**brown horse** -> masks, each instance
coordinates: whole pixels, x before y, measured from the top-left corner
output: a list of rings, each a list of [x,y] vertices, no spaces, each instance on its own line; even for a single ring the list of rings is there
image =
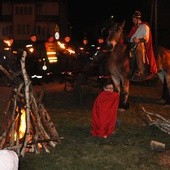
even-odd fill
[[[142,77],[142,79],[134,79],[131,65],[131,61],[129,53],[130,48],[129,48],[128,44],[123,43],[123,44],[119,42],[123,39],[124,32],[123,31],[124,23],[115,23],[115,25],[109,30],[109,34],[107,38],[107,42],[108,44],[112,44],[112,50],[110,56],[108,60],[108,68],[115,86],[115,87],[120,94],[121,98],[120,105],[120,107],[125,108],[125,109],[129,107],[128,101],[130,81],[141,81],[150,79],[156,76],[156,75],[151,74],[146,76],[147,77]],[[156,60],[158,69],[158,75],[161,80],[167,84],[166,88],[168,93],[169,94],[170,94],[170,50],[160,46],[158,46],[155,51]],[[168,96],[165,100],[170,100],[170,99],[169,95]]]
[[[163,99],[165,103],[166,104],[170,106],[170,50],[169,50],[166,48],[161,46],[157,46],[159,47],[155,48],[155,53],[157,65],[158,71],[159,69],[157,76],[158,74],[158,76],[161,80],[163,84],[162,94],[161,99]]]

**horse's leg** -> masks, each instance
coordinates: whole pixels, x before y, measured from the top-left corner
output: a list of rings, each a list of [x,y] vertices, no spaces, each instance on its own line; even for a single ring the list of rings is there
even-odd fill
[[[129,80],[127,79],[123,80],[123,81],[117,78],[116,80],[115,76],[111,75],[111,77],[116,89],[120,96],[119,108],[121,108],[125,109],[129,108],[128,98],[129,96]],[[123,84],[123,89],[122,87]]]
[[[162,70],[162,71],[159,72],[158,75],[160,79],[162,82],[163,86],[162,90],[161,99],[165,100],[166,104],[170,105],[170,73],[166,73],[166,72]]]
[[[166,105],[170,105],[170,73],[167,73],[165,76],[167,86],[166,87],[167,91],[166,96]]]
[[[117,92],[120,94],[121,90],[120,84],[120,80],[116,79],[112,74],[111,77],[111,78],[113,82]]]
[[[129,79],[125,78],[123,78],[122,81],[122,87],[123,91],[122,89],[123,93],[122,91],[123,95],[123,104],[122,102],[123,105],[124,110],[125,109],[129,108],[129,100],[128,102],[129,94],[129,89],[130,83]]]
[[[157,74],[162,83],[163,87],[162,85],[161,95],[160,99],[163,100],[160,102],[165,102],[167,94],[167,85],[164,71],[162,70],[160,70]]]

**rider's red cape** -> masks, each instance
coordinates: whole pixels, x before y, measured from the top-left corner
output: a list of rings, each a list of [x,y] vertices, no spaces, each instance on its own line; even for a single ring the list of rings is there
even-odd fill
[[[150,34],[148,42],[146,44],[146,50],[147,56],[149,60],[150,66],[150,72],[153,73],[157,73],[157,67],[154,54],[153,50],[152,41],[152,35],[150,30]]]
[[[119,96],[117,92],[103,91],[97,96],[97,97],[94,103],[92,111],[92,127],[91,134],[94,136],[102,137],[107,136],[107,137],[114,133],[115,132],[117,115],[118,108],[119,102]]]
[[[152,41],[152,35],[151,30],[149,34],[149,39],[147,43],[145,43],[146,45],[146,51],[150,66],[150,72],[153,73],[157,73],[157,67],[154,54],[153,50]],[[130,31],[128,35],[129,38],[135,33],[138,27],[135,25],[134,25]],[[146,23],[142,22],[145,24],[149,26],[148,23]]]

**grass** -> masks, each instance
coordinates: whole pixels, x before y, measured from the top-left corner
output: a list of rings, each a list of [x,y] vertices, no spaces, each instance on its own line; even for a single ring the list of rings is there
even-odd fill
[[[62,90],[46,94],[43,102],[57,128],[59,135],[65,138],[54,148],[50,148],[50,153],[33,154],[27,153],[24,158],[20,158],[20,170],[105,170],[103,169],[112,170],[165,170],[170,168],[167,164],[162,164],[161,161],[162,152],[153,151],[150,147],[150,141],[155,140],[164,143],[168,146],[169,140],[169,135],[161,131],[156,126],[147,126],[145,118],[140,111],[139,107],[142,105],[147,109],[154,112],[159,111],[165,116],[170,111],[166,108],[160,109],[160,106],[154,102],[158,95],[155,91],[155,87],[149,87],[137,85],[132,85],[131,88],[132,93],[130,97],[130,109],[122,113],[118,111],[118,118],[119,122],[116,134],[106,139],[97,138],[90,136],[91,122],[91,111],[94,100],[99,91],[97,90],[86,89],[83,100],[84,102],[81,106],[69,90],[68,92]]]

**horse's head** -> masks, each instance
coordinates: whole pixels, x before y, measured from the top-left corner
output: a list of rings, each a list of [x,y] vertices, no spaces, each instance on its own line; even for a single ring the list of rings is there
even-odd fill
[[[125,21],[121,23],[116,23],[110,28],[109,33],[109,34],[106,41],[107,41],[107,44],[112,44],[113,48],[114,48],[115,45],[121,41],[123,34],[123,28],[125,24]]]

